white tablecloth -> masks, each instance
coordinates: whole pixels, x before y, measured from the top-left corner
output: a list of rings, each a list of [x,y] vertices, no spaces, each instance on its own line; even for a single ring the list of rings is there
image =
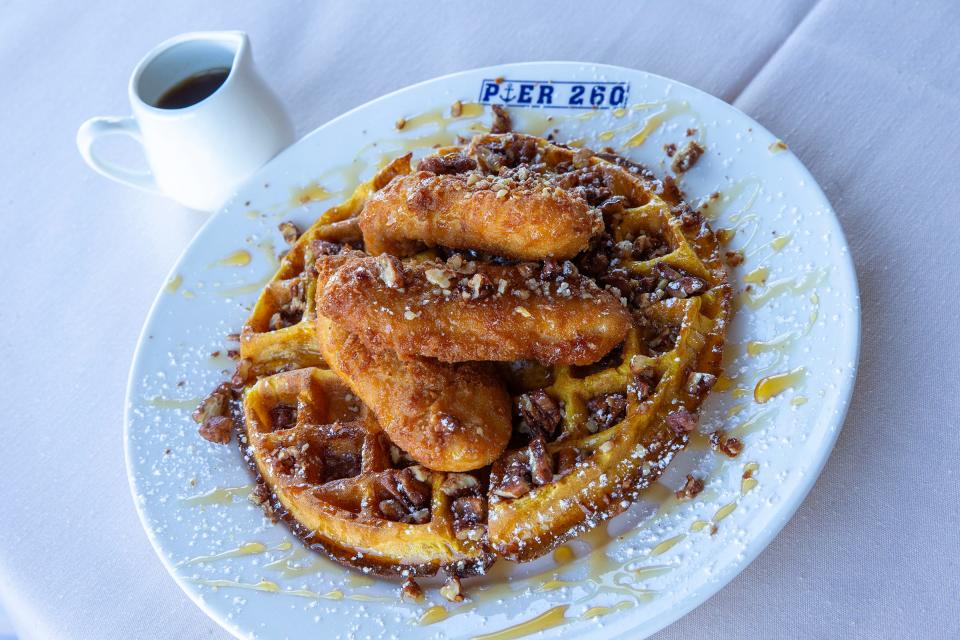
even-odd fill
[[[449,3],[341,3],[181,2],[166,3],[0,2],[0,214],[2,218],[0,353],[4,482],[0,491],[0,594],[23,638],[222,638],[227,636],[182,594],[155,557],[136,517],[124,469],[121,435],[125,380],[141,323],[166,271],[206,217],[99,178],[84,167],[74,146],[75,128],[90,115],[127,112],[124,87],[134,64],[154,44],[180,31],[239,28],[250,32],[259,66],[283,96],[301,134],[372,97],[436,75],[499,62],[545,59],[587,60],[641,68],[692,84],[735,104],[787,141],[828,192],[852,246],[862,292],[863,340],[859,377],[849,417],[826,470],[793,520],[763,554],[723,591],[657,637],[960,637],[960,494],[956,469],[960,455],[957,285],[960,280],[960,182],[956,175],[960,147],[960,4],[954,2],[850,2],[839,0],[606,3]]]

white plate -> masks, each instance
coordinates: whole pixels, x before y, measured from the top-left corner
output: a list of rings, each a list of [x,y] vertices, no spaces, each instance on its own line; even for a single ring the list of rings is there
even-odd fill
[[[734,108],[702,92],[659,76],[617,67],[572,63],[530,63],[479,69],[425,82],[375,100],[324,125],[273,160],[200,230],[159,293],[142,334],[129,379],[125,431],[129,479],[142,522],[160,558],[185,592],[223,626],[241,638],[340,637],[467,638],[509,628],[505,638],[544,628],[543,637],[645,637],[682,616],[725,585],[763,549],[789,519],[815,481],[839,432],[854,382],[859,340],[859,311],[855,276],[845,239],[828,201],[803,165],[774,136]],[[699,139],[708,151],[681,181],[691,203],[699,203],[719,191],[709,208],[714,229],[737,228],[729,249],[743,249],[747,259],[733,274],[741,303],[728,339],[726,370],[735,380],[712,395],[705,408],[702,430],[728,429],[746,442],[736,460],[702,448],[679,455],[649,499],[596,532],[568,545],[576,560],[548,557],[524,566],[499,561],[489,576],[466,583],[471,602],[447,606],[432,588],[424,605],[399,603],[396,582],[369,578],[306,551],[282,524],[272,524],[246,498],[251,480],[235,446],[212,445],[199,438],[189,412],[232,368],[225,335],[239,330],[261,286],[276,268],[275,253],[284,246],[276,224],[290,218],[304,227],[373,172],[380,159],[410,148],[421,154],[490,122],[490,111],[474,117],[442,118],[456,99],[470,104],[483,99],[509,102],[518,129],[539,134],[558,128],[560,141],[581,140],[589,147],[614,146],[663,175],[669,168],[663,145]],[[695,468],[707,478],[706,490],[692,502],[658,504]],[[800,369],[799,380],[765,403],[755,402],[753,389],[762,378]],[[429,624],[420,622],[428,606],[444,605],[451,617]],[[750,480],[742,480],[747,464],[757,465]],[[408,121],[402,132],[394,127],[400,116]],[[302,205],[299,196],[325,199]]]

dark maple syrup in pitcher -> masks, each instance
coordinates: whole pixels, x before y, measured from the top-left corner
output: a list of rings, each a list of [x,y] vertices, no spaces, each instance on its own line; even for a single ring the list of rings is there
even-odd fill
[[[164,92],[157,101],[155,106],[162,109],[178,109],[188,107],[197,104],[216,92],[225,81],[230,73],[230,68],[220,67],[203,71],[192,75],[180,81]]]

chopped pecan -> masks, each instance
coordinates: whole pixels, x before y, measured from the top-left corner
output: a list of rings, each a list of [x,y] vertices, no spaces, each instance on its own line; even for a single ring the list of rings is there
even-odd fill
[[[605,219],[609,220],[614,216],[621,214],[625,211],[627,203],[626,197],[617,195],[608,198],[599,204],[598,207]]]
[[[692,372],[689,376],[687,382],[687,390],[692,396],[700,397],[709,391],[715,384],[717,380],[717,376],[709,373],[699,372]]]
[[[479,490],[479,481],[473,475],[465,473],[448,473],[446,477],[440,486],[440,490],[447,496],[459,496],[472,491]]]
[[[462,602],[464,598],[461,582],[458,576],[450,576],[440,589],[441,595],[451,602]]]
[[[685,408],[682,407],[667,414],[665,418],[665,423],[676,435],[681,436],[691,432],[695,429],[698,423],[698,417]]]
[[[251,502],[261,507],[266,517],[275,523],[279,520],[278,515],[273,507],[271,491],[262,481],[258,481],[248,497]]]
[[[646,343],[649,348],[657,352],[664,353],[674,348],[679,336],[679,327],[672,325],[664,326],[660,327],[655,325],[651,325],[649,333],[646,338]]]
[[[401,585],[401,597],[406,600],[414,602],[421,602],[424,598],[424,594],[423,590],[417,582],[411,577],[407,577]]]
[[[437,174],[455,174],[462,173],[477,168],[477,164],[475,160],[457,152],[445,154],[441,156],[429,156],[422,159],[418,165],[418,170],[431,172]]]
[[[631,297],[637,285],[636,281],[633,278],[631,273],[624,269],[618,268],[610,270],[598,279],[598,282],[606,288],[616,289],[620,296]]]
[[[324,240],[314,240],[310,242],[310,249],[315,256],[334,255],[339,254],[343,248],[340,244]]]
[[[726,251],[725,254],[726,259],[729,266],[734,267],[738,266],[743,263],[745,259],[743,251],[738,250],[736,251]]]
[[[508,465],[498,485],[493,490],[494,494],[503,498],[514,499],[521,497],[531,491],[532,487],[530,482],[527,478],[528,475],[527,470],[519,460],[515,460]]]
[[[296,425],[297,417],[297,406],[280,404],[273,407],[269,412],[272,431],[278,431],[288,429]]]
[[[233,421],[229,416],[213,416],[206,419],[199,428],[199,434],[205,439],[211,442],[221,444],[225,444],[229,443],[232,431],[234,426]]]
[[[549,281],[558,277],[561,273],[561,266],[556,260],[548,258],[549,259],[544,260],[539,276],[540,280],[545,281]]]
[[[677,184],[675,179],[670,175],[665,175],[662,179],[661,184],[662,192],[661,194],[664,200],[671,204],[676,203],[679,205],[685,205],[684,200],[684,195]]]
[[[716,431],[711,434],[710,439],[711,446],[731,458],[737,457],[742,451],[744,446],[742,441],[735,437],[725,438],[723,431]]]
[[[382,515],[389,520],[396,521],[401,521],[408,515],[408,511],[404,507],[398,500],[392,499],[386,499],[378,502],[378,507]]]
[[[464,496],[454,500],[451,506],[454,518],[456,524],[464,526],[472,526],[486,522],[487,512],[487,507],[485,501],[479,496]]]
[[[627,388],[628,392],[634,394],[638,401],[642,402],[643,400],[647,399],[657,384],[656,379],[656,370],[651,366],[645,366],[633,374]]]
[[[192,417],[195,422],[202,424],[210,418],[217,416],[225,416],[229,415],[229,402],[233,395],[233,391],[230,385],[226,383],[222,383],[207,396],[193,413]]]
[[[677,153],[671,165],[674,173],[678,174],[683,173],[691,169],[703,154],[705,150],[700,144],[692,140],[686,143]]]
[[[706,282],[701,279],[691,276],[683,276],[680,280],[669,283],[666,288],[667,292],[674,297],[679,298],[685,298],[701,294],[708,289]]]
[[[671,249],[662,236],[644,233],[640,233],[633,241],[629,249],[629,253],[628,257],[633,260],[648,260],[660,257],[669,253]]]
[[[399,470],[393,470],[383,475],[382,484],[388,492],[411,512],[418,510],[429,504],[431,495],[430,485],[418,480],[413,469],[409,467]]]
[[[688,474],[686,477],[686,483],[676,494],[677,499],[684,500],[689,500],[694,498],[702,492],[705,486],[703,480]]]
[[[380,278],[388,288],[394,288],[399,289],[405,287],[404,267],[398,258],[389,254],[382,254],[376,257],[376,261]]]
[[[739,439],[735,437],[724,439],[719,448],[724,454],[731,458],[737,457],[743,449],[743,442]]]
[[[592,413],[592,418],[599,430],[604,430],[609,428],[622,421],[626,415],[627,405],[625,393],[610,393],[595,397],[587,403],[587,408]]]
[[[490,132],[494,134],[498,134],[509,133],[512,129],[512,120],[506,108],[500,105],[492,105],[494,117]]]
[[[556,459],[556,475],[561,476],[565,475],[574,469],[579,461],[579,451],[573,448],[564,448],[557,452]]]
[[[685,274],[672,267],[664,262],[658,262],[655,266],[655,272],[667,281],[666,290],[670,295],[676,298],[685,298],[703,293],[708,287],[706,282],[699,278]]]
[[[531,471],[531,478],[533,483],[538,486],[549,484],[553,479],[552,458],[547,451],[545,439],[541,436],[533,439],[528,447],[529,463]]]
[[[541,389],[520,395],[517,401],[517,408],[521,419],[525,422],[532,433],[539,432],[549,437],[554,435],[561,422],[562,417],[559,405],[554,399]]]
[[[285,221],[278,224],[278,229],[280,230],[284,240],[287,244],[292,245],[297,241],[301,233],[298,227],[292,221]]]

